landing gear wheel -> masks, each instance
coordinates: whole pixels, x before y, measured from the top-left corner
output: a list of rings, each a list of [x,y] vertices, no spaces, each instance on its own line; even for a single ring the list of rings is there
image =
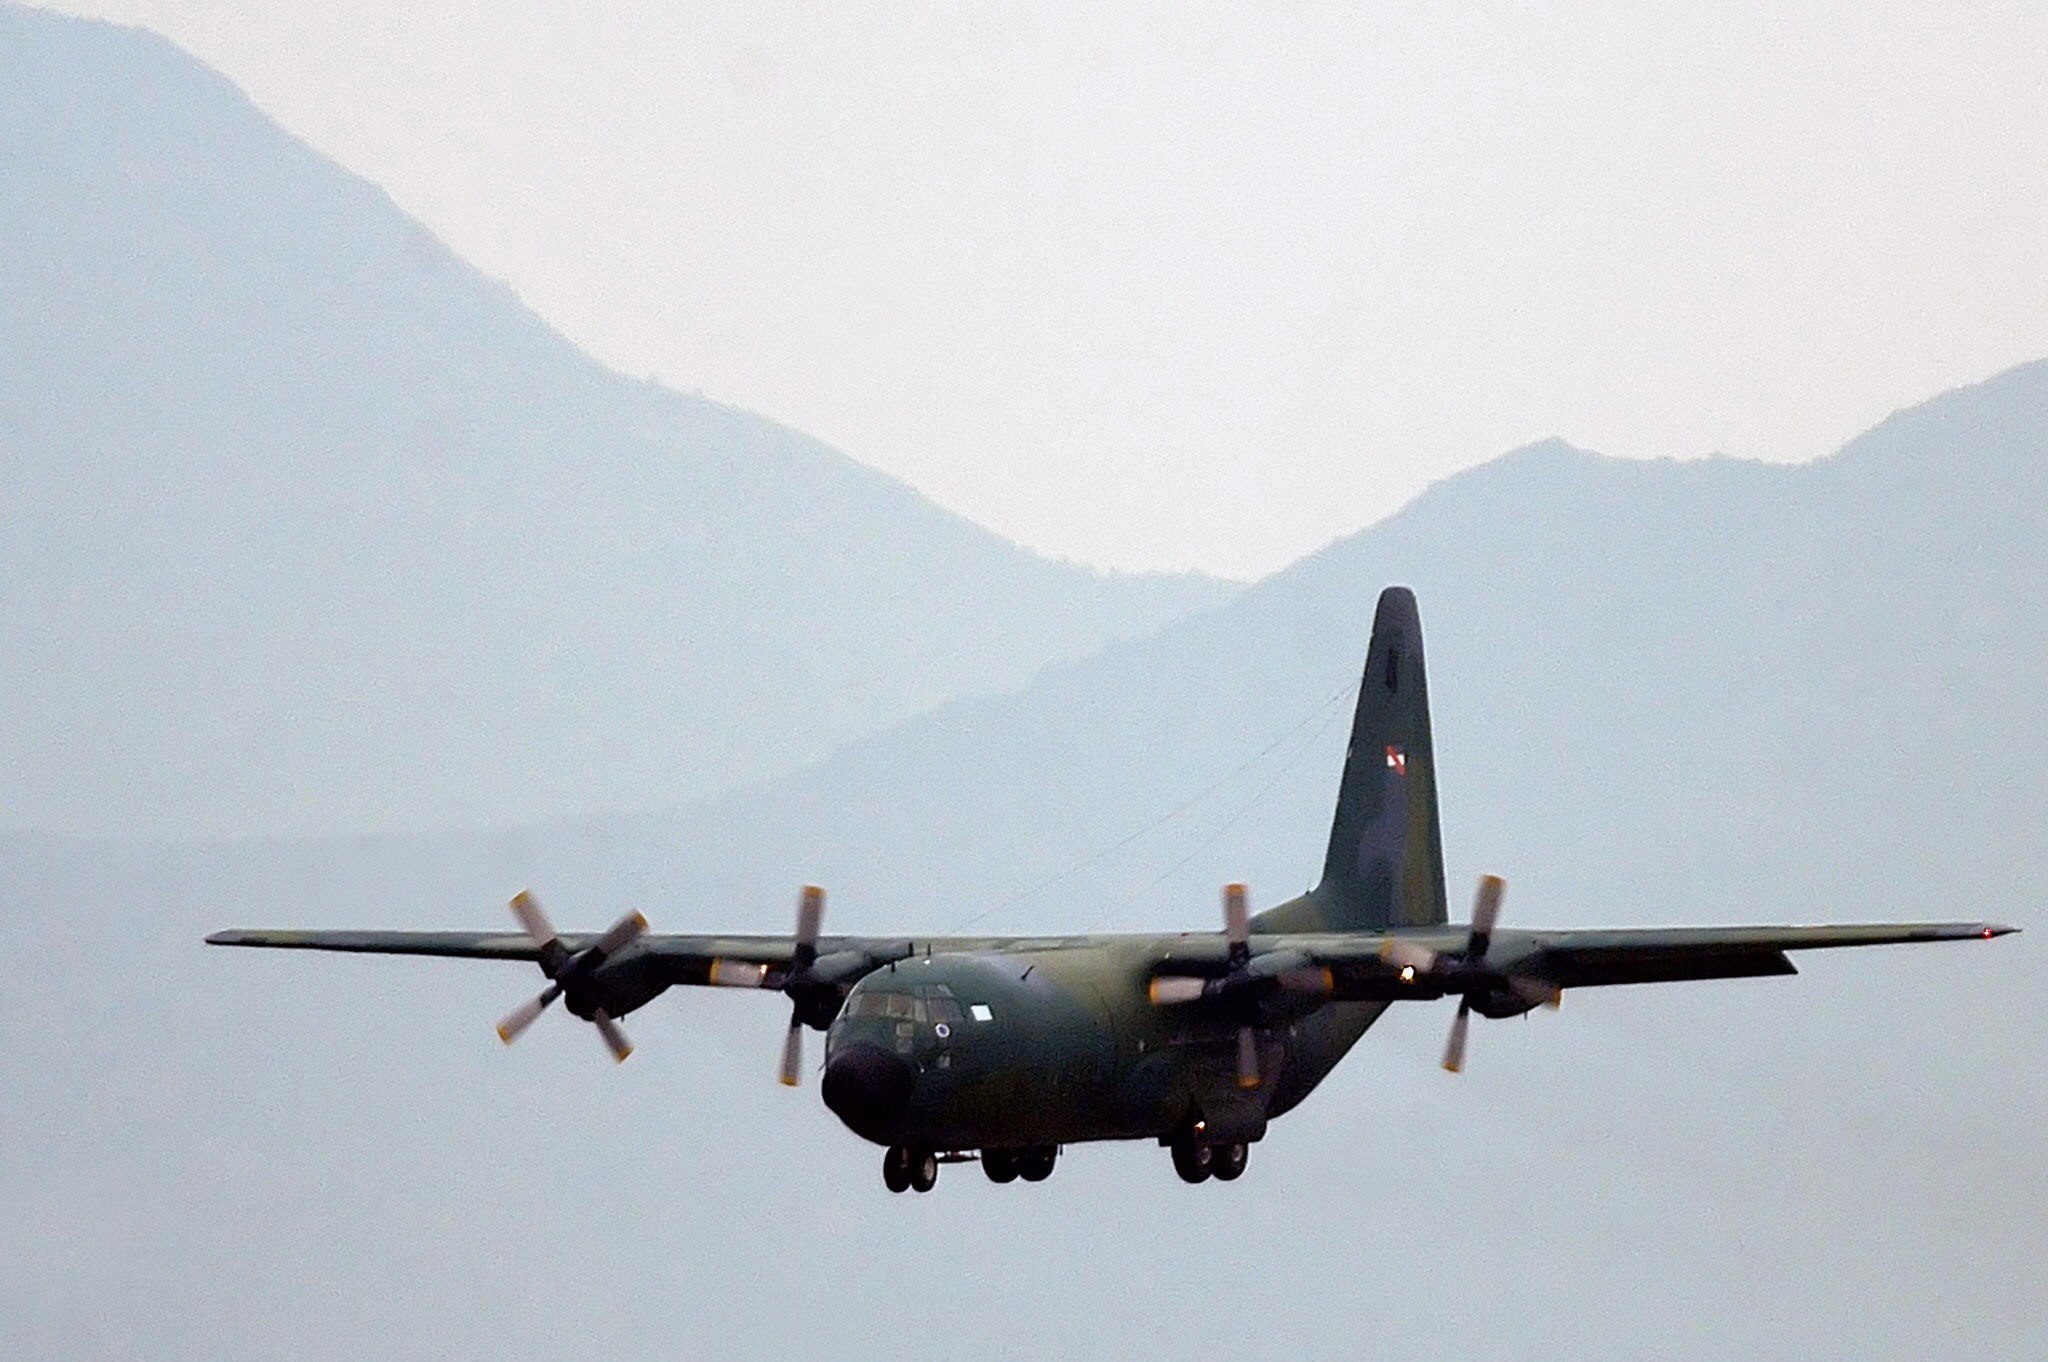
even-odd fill
[[[1056,1146],[1039,1146],[1020,1151],[1017,1157],[1017,1172],[1027,1182],[1040,1182],[1049,1177],[1054,1169],[1058,1151]]]
[[[939,1165],[937,1157],[933,1151],[920,1149],[908,1152],[907,1168],[909,1188],[920,1193],[930,1192],[934,1187],[939,1176]]]
[[[1178,1140],[1171,1147],[1172,1160],[1175,1170],[1182,1180],[1191,1184],[1203,1182],[1212,1174],[1212,1151],[1209,1146],[1196,1143],[1191,1140]]]
[[[1210,1174],[1220,1181],[1234,1181],[1244,1172],[1248,1158],[1248,1147],[1245,1142],[1237,1141],[1214,1147],[1210,1161]]]
[[[981,1158],[983,1170],[990,1181],[999,1184],[1008,1183],[1016,1179],[1019,1173],[1018,1157],[1015,1151],[999,1150],[983,1150]]]
[[[911,1184],[909,1151],[902,1146],[891,1146],[885,1154],[883,1165],[883,1180],[891,1193],[901,1193],[908,1189]]]

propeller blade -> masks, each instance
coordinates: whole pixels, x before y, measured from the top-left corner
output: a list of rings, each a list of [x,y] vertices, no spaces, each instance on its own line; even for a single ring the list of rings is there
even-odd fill
[[[1260,1083],[1256,1037],[1253,1027],[1246,1026],[1239,1029],[1237,1036],[1237,1083],[1240,1088],[1250,1089],[1258,1087]]]
[[[796,925],[793,958],[798,969],[805,968],[815,960],[824,904],[824,889],[815,885],[805,885],[801,892]]]
[[[497,1023],[496,1030],[502,1042],[509,1045],[519,1037],[552,1004],[562,991],[560,985],[553,985],[534,998],[520,1005]]]
[[[803,1028],[800,1020],[793,1012],[782,1051],[779,1074],[779,1081],[786,1086],[799,1086],[803,1045],[802,1035]]]
[[[1233,966],[1240,965],[1248,955],[1250,930],[1247,900],[1247,887],[1241,883],[1225,885],[1223,893],[1224,901],[1225,933]]]
[[[1148,996],[1151,1003],[1156,1006],[1175,1005],[1194,1001],[1202,997],[1207,981],[1199,977],[1183,976],[1160,976],[1154,978],[1149,985]]]
[[[628,914],[612,925],[598,940],[593,947],[600,959],[614,954],[628,945],[646,931],[648,924],[647,919],[640,913],[636,911]]]
[[[1444,1070],[1453,1073],[1461,1073],[1463,1066],[1471,1010],[1469,999],[1461,999],[1450,1034],[1442,1063]]]
[[[1484,957],[1499,916],[1505,884],[1501,877],[1489,874],[1481,877],[1476,895],[1466,956],[1467,962],[1476,962]]]
[[[510,902],[511,911],[529,937],[543,947],[556,940],[556,933],[537,900],[530,892],[522,890]]]
[[[1556,1011],[1561,1005],[1562,990],[1549,982],[1528,976],[1512,976],[1508,981],[1508,987],[1518,998],[1532,1006],[1542,1006]]]
[[[633,1046],[613,1019],[603,1009],[597,1009],[591,1019],[617,1062],[623,1062],[633,1052]]]

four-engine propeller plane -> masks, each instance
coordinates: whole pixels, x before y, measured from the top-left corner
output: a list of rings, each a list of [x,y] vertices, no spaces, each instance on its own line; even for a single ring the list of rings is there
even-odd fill
[[[792,937],[654,935],[636,912],[597,935],[558,935],[530,895],[511,900],[519,933],[231,930],[207,938],[213,944],[512,960],[538,963],[548,987],[498,1024],[508,1044],[556,1000],[595,1026],[618,1060],[631,1050],[616,1021],[676,984],[777,990],[792,1004],[780,1078],[798,1083],[804,1028],[826,1031],[822,1100],[854,1133],[886,1148],[883,1177],[891,1191],[932,1189],[941,1163],[978,1159],[992,1181],[1044,1180],[1063,1146],[1110,1138],[1158,1140],[1185,1181],[1235,1180],[1270,1122],[1302,1102],[1392,1002],[1458,998],[1443,1067],[1461,1069],[1470,1016],[1514,1017],[1578,987],[1796,974],[1788,951],[1996,936],[2016,929],[1980,923],[1593,930],[1498,929],[1503,881],[1482,878],[1470,924],[1448,924],[1421,634],[1413,595],[1390,587],[1378,605],[1323,873],[1309,893],[1251,916],[1242,885],[1224,890],[1224,932],[1013,938],[823,936],[823,891],[804,889]]]

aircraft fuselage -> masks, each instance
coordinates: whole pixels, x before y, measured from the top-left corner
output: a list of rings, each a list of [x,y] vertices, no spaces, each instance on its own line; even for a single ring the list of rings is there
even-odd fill
[[[1077,948],[1049,939],[1041,950],[915,956],[867,976],[854,988],[827,1034],[823,1100],[854,1133],[878,1144],[939,1150],[1015,1149],[1117,1139],[1172,1139],[1198,1130],[1210,1139],[1257,1140],[1270,1119],[1298,1104],[1331,1069],[1385,1007],[1370,1003],[1320,1007],[1297,1017],[1264,1017],[1259,1033],[1261,1084],[1249,1089],[1238,1082],[1236,1041],[1242,1015],[1219,1008],[1153,1006],[1146,994],[1156,950],[1145,946]]]

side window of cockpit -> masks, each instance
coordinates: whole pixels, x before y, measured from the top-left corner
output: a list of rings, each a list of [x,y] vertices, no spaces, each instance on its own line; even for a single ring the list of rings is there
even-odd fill
[[[961,1025],[965,1017],[960,1006],[953,998],[935,996],[926,1000],[926,1005],[931,1020],[935,1025],[942,1024],[955,1028]]]

